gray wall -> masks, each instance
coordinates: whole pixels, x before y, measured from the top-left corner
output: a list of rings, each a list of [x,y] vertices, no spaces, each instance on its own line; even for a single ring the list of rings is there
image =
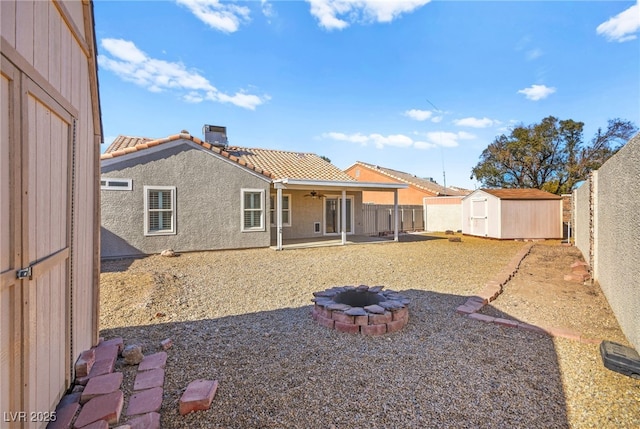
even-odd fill
[[[131,160],[131,156],[122,161],[108,165],[103,161],[101,177],[133,179],[131,191],[101,191],[101,213],[102,219],[101,251],[104,258],[158,253],[169,247],[179,252],[184,251],[259,247],[270,246],[270,233],[268,212],[270,180],[262,178],[207,151],[182,143],[157,151],[152,150]],[[176,235],[144,236],[144,185],[153,186],[176,186]],[[260,232],[241,232],[241,192],[243,188],[264,189],[266,207],[265,230]]]
[[[576,225],[576,244],[587,261],[591,260],[594,280],[598,282],[610,305],[625,335],[636,350],[640,350],[640,280],[638,276],[640,272],[640,187],[640,135],[636,135],[615,156],[610,159],[579,188],[574,191],[575,206],[574,221]],[[591,182],[594,213],[590,213],[589,197],[591,193],[589,188]],[[594,224],[593,232],[589,227],[590,215]]]

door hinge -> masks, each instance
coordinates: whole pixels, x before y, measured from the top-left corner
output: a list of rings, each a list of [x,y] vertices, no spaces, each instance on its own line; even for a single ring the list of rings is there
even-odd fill
[[[31,279],[32,277],[32,268],[30,265],[29,267],[21,269],[16,271],[16,275],[17,279],[27,279],[25,278]]]

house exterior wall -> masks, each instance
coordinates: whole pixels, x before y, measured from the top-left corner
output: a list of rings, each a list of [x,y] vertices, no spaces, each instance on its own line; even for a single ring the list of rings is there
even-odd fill
[[[356,164],[348,168],[345,172],[358,181],[363,182],[394,183],[404,183]],[[435,194],[419,189],[409,184],[407,188],[398,190],[398,205],[423,205],[423,197],[431,197]],[[384,204],[394,204],[394,196],[393,192],[380,192],[364,191],[362,198],[363,203]]]
[[[534,239],[562,239],[562,200],[501,200],[501,232],[498,238],[507,239],[523,238]]]
[[[636,350],[640,350],[640,281],[638,277],[638,268],[640,264],[640,198],[636,197],[640,194],[640,134],[629,141],[616,155],[611,158],[593,175],[594,209],[593,224],[594,228],[592,240],[593,255],[590,259],[587,253],[581,248],[587,260],[592,259],[594,278],[600,285],[625,335]],[[588,181],[578,191],[584,196],[583,188],[588,188]],[[580,204],[579,209],[586,213],[587,206]]]
[[[462,197],[426,197],[424,200],[425,226],[425,230],[430,231],[442,231],[451,230],[455,231],[462,230]]]
[[[325,199],[321,198],[313,199],[305,196],[311,191],[307,190],[289,190],[283,189],[283,195],[291,195],[291,226],[283,226],[283,240],[311,238],[323,236],[323,230]],[[354,233],[358,235],[363,233],[362,208],[362,192],[358,191],[356,192],[350,191],[346,193],[347,197],[353,199],[353,220]],[[341,192],[330,191],[324,192],[323,190],[322,194],[328,197],[341,197]],[[276,240],[277,234],[276,226],[271,225],[271,231],[272,243]],[[314,225],[316,222],[320,223],[320,233],[314,233]],[[275,198],[276,193],[275,189],[271,189],[271,193]]]
[[[269,180],[258,176],[209,152],[181,141],[175,144],[154,152],[150,152],[133,159],[127,159],[111,164],[103,162],[102,178],[132,179],[132,191],[102,190],[102,243],[102,256],[107,258],[156,253],[169,248],[179,252],[200,250],[266,247],[270,246],[269,207]],[[171,235],[144,236],[144,186],[176,186],[176,233]],[[241,189],[259,189],[264,191],[265,223],[264,231],[241,232]]]
[[[99,211],[98,162],[101,132],[92,6],[91,2],[16,1],[4,0],[0,2],[0,34],[2,38],[1,99],[2,111],[0,205],[3,209],[0,224],[3,245],[0,272],[0,348],[2,355],[0,362],[0,410],[7,412],[52,411],[74,377],[73,364],[80,353],[95,344],[98,338]],[[3,427],[45,427],[47,422],[4,422]],[[33,266],[33,279],[16,280],[16,269]],[[46,266],[40,260],[49,260]]]

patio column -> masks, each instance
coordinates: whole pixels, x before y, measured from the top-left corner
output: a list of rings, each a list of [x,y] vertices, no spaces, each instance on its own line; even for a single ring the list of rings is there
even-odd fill
[[[342,190],[341,212],[341,231],[342,245],[346,245],[346,217],[347,219],[346,212],[346,190]]]
[[[281,187],[277,187],[276,206],[277,207],[276,214],[276,225],[277,243],[276,250],[282,250],[283,246],[282,227],[282,191]]]
[[[394,189],[394,241],[398,242],[398,237],[399,221],[398,217],[399,213],[398,206],[398,189]]]

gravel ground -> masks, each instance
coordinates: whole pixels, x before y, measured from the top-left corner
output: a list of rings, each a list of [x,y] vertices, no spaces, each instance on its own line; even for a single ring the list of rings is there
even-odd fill
[[[163,428],[372,428],[617,427],[640,427],[640,382],[602,368],[597,345],[583,344],[526,331],[477,322],[455,314],[455,308],[480,289],[517,253],[524,243],[496,241],[464,237],[461,243],[451,243],[442,236],[406,236],[411,242],[373,244],[276,252],[269,249],[190,253],[172,259],[153,256],[142,259],[104,262],[101,278],[101,335],[107,338],[122,336],[126,344],[141,343],[148,354],[159,350],[159,341],[171,337],[174,345],[168,352],[161,419]],[[338,333],[319,326],[310,317],[312,293],[335,285],[381,285],[401,292],[411,299],[409,323],[401,332],[374,337]],[[211,410],[179,416],[177,402],[188,383],[198,378],[217,379],[220,384]],[[547,324],[556,326],[556,316],[578,318],[590,310],[578,301],[570,308],[560,307],[545,313]],[[135,367],[120,367],[126,377],[123,386],[126,396],[132,389]],[[508,288],[495,303],[510,299]],[[563,270],[562,265],[549,264],[548,270]],[[526,314],[515,314],[511,318],[526,319]],[[546,246],[562,253],[561,246]]]

